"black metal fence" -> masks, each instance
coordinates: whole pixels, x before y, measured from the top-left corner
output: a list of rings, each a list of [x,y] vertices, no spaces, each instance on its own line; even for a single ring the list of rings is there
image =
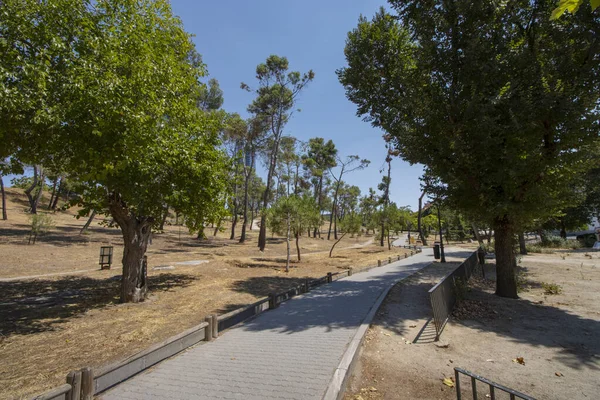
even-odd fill
[[[473,252],[470,256],[453,271],[447,275],[441,280],[434,287],[429,290],[430,300],[433,312],[433,319],[436,331],[436,340],[439,338],[457,301],[456,289],[457,285],[466,284],[476,266],[478,265],[478,259],[477,252]]]
[[[478,399],[477,386],[478,381],[488,386],[489,390],[489,397],[491,400],[495,400],[497,390],[508,394],[511,400],[520,399],[531,400],[535,400],[535,398],[491,381],[464,369],[456,367],[455,369],[455,383],[457,398],[457,400],[462,400],[462,395],[460,381],[460,375],[462,374],[470,377],[471,383],[472,398],[476,400]]]

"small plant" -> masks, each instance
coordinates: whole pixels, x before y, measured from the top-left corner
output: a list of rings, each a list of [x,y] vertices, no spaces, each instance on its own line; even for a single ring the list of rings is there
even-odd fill
[[[461,301],[465,299],[466,295],[469,290],[468,285],[466,281],[460,278],[458,278],[454,280],[454,291],[457,301]]]
[[[45,234],[52,228],[54,224],[52,219],[50,215],[46,214],[34,214],[30,216],[31,226],[31,231],[29,237],[28,244],[31,244],[33,238],[33,244],[35,244],[38,236],[41,236]]]
[[[538,244],[527,244],[526,247],[526,249],[528,253],[542,253],[542,247]]]
[[[552,283],[542,283],[542,288],[544,289],[544,293],[547,295],[557,295],[562,293],[562,288],[560,285]]]
[[[525,277],[525,274],[522,269],[519,268],[516,273],[516,277],[517,291],[518,293],[525,291],[529,288],[527,284],[527,281]]]

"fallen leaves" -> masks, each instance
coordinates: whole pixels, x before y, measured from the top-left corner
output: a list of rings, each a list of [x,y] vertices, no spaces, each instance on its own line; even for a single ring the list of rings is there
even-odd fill
[[[560,372],[555,372],[555,375],[558,377],[563,377],[564,375]]]
[[[525,365],[525,361],[523,357],[518,357],[512,360],[515,363],[522,364],[520,365]]]
[[[446,377],[448,378],[444,378],[442,381],[443,384],[449,387],[455,387],[455,383],[454,378],[450,377]]]

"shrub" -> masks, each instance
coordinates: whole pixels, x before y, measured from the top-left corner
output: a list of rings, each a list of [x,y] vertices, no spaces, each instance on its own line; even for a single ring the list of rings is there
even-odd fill
[[[526,244],[526,249],[528,253],[542,253],[542,248],[540,244]]]
[[[557,295],[561,293],[562,293],[562,287],[559,285],[552,283],[542,283],[542,288],[544,289],[544,293],[547,295]]]
[[[454,280],[454,291],[457,301],[461,301],[465,299],[468,291],[469,291],[468,284],[466,281],[460,278],[458,278]]]
[[[34,214],[30,216],[31,228],[28,244],[30,244],[33,237],[33,244],[35,244],[37,237],[45,234],[52,228],[54,224],[51,216],[47,214]]]

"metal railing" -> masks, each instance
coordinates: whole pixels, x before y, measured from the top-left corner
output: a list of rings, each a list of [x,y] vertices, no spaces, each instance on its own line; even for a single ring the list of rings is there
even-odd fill
[[[462,397],[460,381],[460,375],[463,374],[471,378],[472,397],[474,400],[478,400],[477,393],[477,381],[481,382],[489,387],[489,397],[491,400],[495,400],[496,390],[509,394],[511,400],[519,399],[530,400],[535,400],[535,398],[491,381],[483,377],[461,368],[455,367],[455,383],[457,398],[457,400],[462,400]]]
[[[477,252],[473,252],[470,256],[453,271],[440,280],[436,285],[429,290],[430,300],[433,312],[433,319],[436,331],[436,340],[439,338],[443,330],[456,303],[457,299],[455,289],[458,284],[463,284],[467,282],[478,263],[478,259]],[[463,282],[457,283],[458,280]]]

